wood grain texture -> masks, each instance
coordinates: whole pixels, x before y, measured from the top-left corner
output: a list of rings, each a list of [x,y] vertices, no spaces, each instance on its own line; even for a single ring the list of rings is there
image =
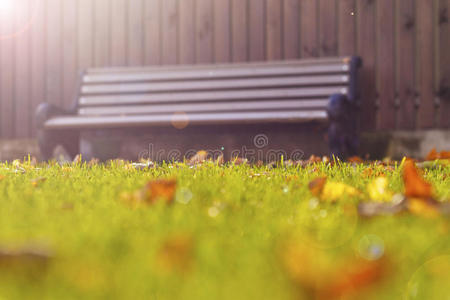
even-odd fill
[[[399,105],[399,112],[397,118],[398,129],[403,129],[410,130],[414,129],[416,116],[415,97],[415,36],[416,26],[414,4],[414,0],[397,0],[396,3],[397,8],[396,27],[397,36],[396,41],[396,50],[397,54],[396,67],[397,76],[396,77]]]
[[[377,128],[383,130],[391,128],[395,128],[396,124],[395,85],[395,23],[395,3],[391,0],[378,0],[376,4],[377,6],[376,10],[377,12],[376,18],[377,41],[376,46],[378,67],[377,65],[377,85],[379,92],[380,105],[377,123]]]
[[[231,61],[231,4],[230,0],[214,0],[213,6],[214,18],[214,60],[219,63],[227,62]]]
[[[337,41],[336,10],[337,4],[336,0],[319,0],[319,56],[337,56]]]
[[[232,32],[232,37],[231,44],[232,42],[231,53],[231,60],[234,62],[240,62],[248,60],[248,30],[247,32],[248,24],[247,12],[248,6],[248,0],[231,0]]]
[[[299,0],[283,0],[283,19],[282,17],[283,24],[283,57],[286,59],[294,59],[300,57],[300,11]]]
[[[313,0],[300,0],[300,20],[301,52],[301,58],[315,57],[319,57],[318,38],[318,2]]]
[[[357,37],[357,53],[363,57],[364,61],[360,74],[361,104],[361,130],[374,130],[376,126],[375,122],[378,111],[376,104],[376,91],[375,87],[376,83],[376,55],[375,51],[376,47],[375,16],[375,2],[371,0],[357,0],[357,5],[358,9],[357,16],[357,26],[358,30]]]
[[[111,30],[111,38],[110,43],[111,51],[111,66],[123,66],[127,65],[127,57],[128,59],[127,49],[128,45],[127,32],[128,0],[111,0],[111,24],[110,22]],[[86,25],[86,35],[90,27]],[[86,11],[86,17],[91,13]],[[79,0],[81,1],[85,1],[87,0]],[[88,1],[87,6],[90,1]],[[83,47],[83,44],[80,45]]]
[[[94,34],[93,30],[94,11],[93,2],[89,0],[79,0],[78,3],[78,65],[80,72],[87,68],[94,66]],[[114,38],[118,38],[119,40],[111,43],[113,59],[112,64],[117,65],[123,65],[126,59],[125,51],[117,51],[125,47],[118,46],[119,43],[124,44],[126,40],[121,40],[118,35],[114,34]],[[116,0],[112,1],[116,5]],[[115,10],[117,10],[116,6]]]
[[[129,66],[138,66],[143,65],[144,61],[144,34],[143,21],[144,13],[143,15],[144,0],[128,0],[128,15],[127,22],[128,20],[127,39],[128,50],[127,53],[128,59],[127,61]]]
[[[147,65],[158,65],[162,63],[162,53],[161,55],[162,47],[161,24],[162,20],[161,16],[162,8],[161,0],[148,0],[144,2],[144,49],[145,47],[144,56],[144,63]]]
[[[31,49],[33,49],[30,54],[31,64],[30,69],[31,83],[29,87],[33,96],[30,99],[30,108],[32,116],[30,135],[33,136],[36,134],[36,129],[34,117],[34,114],[38,105],[46,101],[45,90],[46,59],[45,42],[45,12],[46,8],[44,0],[36,0],[33,4],[32,14],[34,14],[33,25],[30,29],[31,33]]]
[[[62,74],[63,71],[62,64],[62,2],[58,0],[47,0],[46,40],[46,48],[47,52],[46,61],[47,65],[46,84],[46,91],[47,101],[56,105],[63,106],[62,87],[63,87]]]
[[[438,78],[440,101],[440,128],[450,128],[450,0],[440,0],[439,5],[439,17],[438,21],[439,39],[439,78]]]
[[[30,128],[31,114],[29,102],[30,96],[30,91],[29,86],[31,82],[30,77],[30,26],[26,24],[29,22],[31,15],[31,2],[28,0],[23,1],[19,1],[15,3],[15,10],[13,16],[16,30],[18,31],[14,38],[15,46],[15,53],[14,92],[14,115],[12,116],[14,120],[14,136],[20,138],[26,137]]]
[[[178,61],[178,35],[178,4],[176,0],[162,0],[162,20],[161,24],[162,28],[162,64],[176,64]]]
[[[417,54],[416,58],[417,68],[417,83],[419,90],[419,97],[420,103],[418,112],[417,127],[423,129],[432,128],[436,119],[434,101],[434,86],[433,82],[434,70],[434,63],[433,18],[433,0],[422,0],[416,2],[417,33],[416,38]]]
[[[110,47],[111,43],[110,36],[111,38],[111,30],[110,26],[111,18],[111,0],[94,0],[94,29],[93,33],[94,45],[94,66],[99,67],[104,67],[110,65],[111,57],[111,51]]]
[[[276,0],[267,0],[267,14],[266,33],[267,37],[266,41],[267,57],[268,60],[279,60],[282,58],[283,50],[282,21],[282,1]]]
[[[179,2],[179,46],[180,64],[194,64],[196,57],[196,27],[195,29],[196,21],[196,10],[195,12],[196,4],[196,0],[184,0]]]
[[[195,37],[196,57],[196,63],[213,63],[213,55],[213,4],[212,0],[196,0],[196,10],[195,14],[196,18],[195,27],[196,39]]]
[[[261,61],[265,60],[266,56],[266,49],[265,45],[266,41],[266,25],[266,5],[265,1],[259,0],[249,0],[249,60],[252,61]]]
[[[66,1],[62,2],[63,16],[63,44],[62,48],[63,86],[63,95],[64,107],[69,107],[74,105],[76,90],[77,89],[76,84],[78,80],[78,57],[77,52],[78,38],[77,34],[78,22],[77,24],[78,11],[77,2]]]
[[[356,0],[338,0],[337,17],[337,25],[338,31],[337,35],[338,51],[338,55],[342,56],[345,55],[353,55],[357,54],[356,51],[356,12],[357,14],[356,5]]]

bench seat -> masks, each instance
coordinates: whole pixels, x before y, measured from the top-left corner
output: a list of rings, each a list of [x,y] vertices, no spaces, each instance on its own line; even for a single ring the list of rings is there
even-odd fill
[[[40,105],[37,111],[38,141],[44,159],[50,159],[56,145],[63,145],[72,156],[80,152],[79,141],[81,132],[87,130],[126,129],[133,135],[133,128],[183,126],[274,123],[298,123],[313,122],[330,123],[331,142],[339,145],[330,145],[331,153],[340,156],[348,155],[352,150],[348,139],[355,139],[357,96],[357,71],[362,61],[357,57],[338,57],[272,62],[212,65],[88,69],[81,76],[75,103],[71,109],[63,109],[47,103]]]

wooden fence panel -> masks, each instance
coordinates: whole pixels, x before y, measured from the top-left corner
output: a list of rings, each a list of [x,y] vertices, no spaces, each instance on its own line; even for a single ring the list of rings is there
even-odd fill
[[[338,55],[352,55],[356,54],[356,0],[338,0],[337,16],[338,40],[337,39],[338,47]]]
[[[94,0],[94,24],[95,24],[93,33],[94,53],[94,66],[99,67],[104,67],[110,65],[111,57],[111,52],[110,47],[111,41],[110,39],[111,35],[110,22],[111,0]]]
[[[417,71],[417,84],[419,91],[419,95],[420,103],[418,112],[417,127],[423,129],[433,127],[436,118],[434,103],[434,86],[433,82],[434,70],[434,60],[433,56],[434,52],[433,29],[433,0],[422,0],[416,2],[417,33],[416,37],[417,57],[416,55]]]
[[[337,4],[336,0],[319,0],[319,56],[337,56],[337,36],[336,15],[337,9],[336,11]]]
[[[195,40],[196,54],[196,63],[213,63],[213,4],[212,0],[197,0],[196,7],[195,18],[196,16],[196,26],[195,30],[196,34]]]
[[[318,40],[318,5],[318,1],[306,0],[300,0],[300,19],[301,51],[301,58],[315,57],[319,57]]]
[[[162,20],[161,24],[162,36],[162,64],[176,64],[178,61],[178,45],[177,41],[178,27],[178,8],[176,0],[162,0]]]
[[[440,0],[439,5],[439,17],[438,21],[439,31],[439,67],[438,90],[440,97],[440,127],[445,128],[450,128],[450,0]]]
[[[283,19],[282,17],[283,25],[283,55],[285,59],[294,59],[300,57],[300,13],[299,0],[284,0],[283,11]]]
[[[145,5],[144,10],[145,20],[143,24],[145,26],[144,31],[144,47],[145,49],[144,54],[144,58],[145,64],[150,65],[158,65],[162,63],[162,53],[161,20],[161,15],[162,9],[161,0],[154,0],[150,1],[148,0],[144,2]]]
[[[377,124],[379,124],[378,128],[383,129],[395,128],[396,112],[397,109],[395,101],[395,24],[395,2],[391,0],[378,0],[376,9],[377,13],[376,19],[377,33],[376,52],[378,65],[377,66],[377,86],[379,93],[380,104]]]
[[[261,61],[265,60],[266,54],[266,49],[265,45],[266,41],[265,37],[266,21],[266,2],[261,0],[249,0],[249,61]]]
[[[144,33],[142,23],[143,25],[143,9],[144,5],[143,0],[129,0],[128,7],[128,15],[127,22],[128,20],[127,39],[127,50],[128,65],[133,66],[139,66],[143,65],[144,61],[144,38],[143,40]]]
[[[16,8],[14,18],[16,30],[18,30],[15,40],[15,68],[16,70],[14,79],[15,99],[14,103],[15,107],[24,107],[24,110],[14,109],[14,135],[19,138],[26,137],[30,128],[31,115],[29,110],[30,92],[29,88],[30,82],[29,57],[28,53],[30,45],[30,31],[27,29],[22,31],[22,27],[31,26],[27,24],[31,16],[30,11],[31,2],[27,0],[16,2]]]
[[[399,107],[399,112],[397,118],[397,124],[399,129],[413,129],[415,125],[416,112],[415,105],[415,36],[416,26],[415,21],[414,0],[397,0],[396,3],[397,8],[396,27],[397,36],[396,43],[397,58],[396,65],[396,78]]]
[[[37,0],[34,4],[35,6],[32,13],[33,19],[33,25],[31,28],[31,49],[33,49],[30,54],[31,58],[31,81],[30,88],[32,96],[30,100],[31,104],[30,108],[33,118],[31,122],[31,129],[30,133],[34,136],[36,133],[36,129],[34,117],[34,113],[38,105],[46,101],[45,87],[46,69],[45,35],[45,12],[46,8],[44,0]]]
[[[36,130],[33,121],[34,111],[39,103],[46,101],[67,107],[73,103],[79,71],[89,67],[138,66],[143,65],[241,62],[271,59],[287,59],[357,54],[363,58],[363,66],[360,78],[363,130],[381,129],[450,128],[450,41],[449,16],[450,0],[186,0],[22,0],[13,2],[15,11],[8,13],[0,12],[0,60],[2,67],[0,74],[0,133],[2,138],[34,136]],[[16,28],[28,20],[29,26]]]
[[[360,74],[361,83],[360,85],[361,95],[362,115],[361,120],[365,120],[361,124],[361,128],[364,130],[369,130],[375,127],[376,113],[377,113],[375,80],[376,76],[376,64],[375,41],[376,37],[375,30],[375,2],[371,0],[357,0],[357,53],[362,56],[364,60],[364,64]]]
[[[283,45],[281,16],[282,8],[281,6],[282,2],[278,0],[267,0],[267,16],[266,31],[267,37],[266,41],[267,57],[268,60],[280,60],[282,57],[282,47]]]

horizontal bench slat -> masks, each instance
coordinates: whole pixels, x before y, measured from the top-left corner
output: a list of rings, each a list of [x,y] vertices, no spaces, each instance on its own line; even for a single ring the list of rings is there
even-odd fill
[[[345,64],[331,64],[329,65],[319,65],[295,66],[291,65],[283,66],[272,66],[265,68],[254,68],[250,67],[238,69],[217,69],[170,71],[148,72],[127,72],[92,74],[88,74],[83,77],[83,83],[101,83],[124,82],[162,81],[191,80],[219,78],[244,78],[257,77],[276,76],[299,75],[313,75],[338,73],[347,74],[349,70],[349,65]]]
[[[351,57],[347,56],[341,57],[329,57],[317,59],[317,58],[294,60],[270,61],[257,62],[235,63],[213,64],[179,65],[154,66],[136,67],[121,67],[99,68],[91,68],[86,70],[85,74],[117,73],[146,72],[179,71],[197,69],[197,70],[214,69],[234,69],[250,67],[255,68],[259,67],[264,68],[271,66],[298,66],[319,65],[338,64],[340,63],[349,64]]]
[[[87,96],[79,98],[79,106],[82,107],[105,105],[149,104],[158,103],[172,103],[201,102],[209,102],[233,100],[255,100],[276,99],[280,100],[284,99],[320,97],[326,98],[333,94],[347,94],[349,89],[345,86],[335,86],[331,87],[307,88],[292,88],[245,90],[227,90],[219,92],[206,91],[202,92],[190,92],[147,94],[125,95],[120,94],[104,96]]]
[[[78,116],[68,117],[58,117],[48,120],[45,124],[46,129],[69,129],[73,128],[82,129],[111,128],[139,127],[150,126],[168,126],[178,122],[183,123],[187,121],[190,125],[213,124],[231,124],[250,123],[273,122],[307,122],[312,120],[323,121],[327,121],[327,112],[324,110],[315,110],[313,111],[283,111],[261,112],[242,112],[195,114],[184,114],[152,115],[127,116],[119,117],[115,116],[93,117],[84,117]]]
[[[198,103],[167,105],[136,105],[101,107],[94,107],[82,108],[78,110],[78,115],[104,115],[143,114],[173,113],[178,112],[213,112],[236,111],[243,111],[247,110],[258,111],[268,110],[266,111],[293,109],[304,109],[304,110],[316,108],[323,109],[327,107],[328,101],[327,99],[315,99],[313,100],[293,100],[271,101],[256,101],[234,102],[204,103]]]
[[[84,85],[82,88],[82,94],[103,94],[126,93],[160,92],[169,91],[184,91],[207,90],[241,89],[248,88],[282,87],[295,86],[312,86],[341,85],[349,82],[349,76],[345,75],[330,75],[328,76],[316,76],[294,77],[284,77],[257,79],[223,80],[186,81],[178,82],[171,82],[132,84],[122,84]]]

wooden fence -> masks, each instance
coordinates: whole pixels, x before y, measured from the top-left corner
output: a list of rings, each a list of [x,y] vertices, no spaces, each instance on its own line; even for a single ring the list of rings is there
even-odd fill
[[[363,129],[388,129],[450,128],[450,26],[449,22],[450,0],[8,0],[4,0],[0,7],[0,134],[4,138],[33,136],[34,132],[33,116],[36,105],[44,101],[69,106],[73,100],[78,73],[86,67],[155,65],[253,61],[356,54],[362,56],[364,63],[361,79],[362,95]]]

